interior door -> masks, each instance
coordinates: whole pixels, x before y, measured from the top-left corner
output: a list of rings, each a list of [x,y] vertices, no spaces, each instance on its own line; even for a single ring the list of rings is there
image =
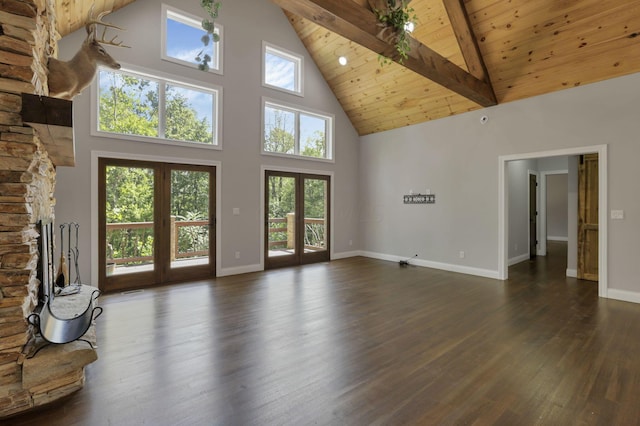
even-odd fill
[[[330,255],[330,192],[330,178],[326,176],[284,172],[266,171],[265,176],[265,269],[303,264],[330,260]]]
[[[104,291],[114,291],[215,276],[215,167],[182,165],[115,159],[99,159],[99,288]]]
[[[529,249],[530,259],[536,258],[537,253],[537,214],[538,216],[537,207],[537,176],[531,173],[529,176]]]
[[[580,162],[578,171],[578,256],[577,275],[579,279],[594,281],[598,281],[598,241],[599,237],[598,224],[598,203],[599,193],[598,182],[599,178],[598,161],[598,154],[588,154],[580,157]]]

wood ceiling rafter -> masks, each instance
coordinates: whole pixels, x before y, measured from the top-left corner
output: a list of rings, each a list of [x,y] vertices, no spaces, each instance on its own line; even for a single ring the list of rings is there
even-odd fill
[[[393,58],[398,63],[393,44],[378,37],[380,30],[377,19],[374,13],[366,7],[362,5],[362,1],[326,0],[271,0],[283,9],[309,20],[358,44],[385,56]],[[415,39],[410,39],[411,47],[408,57],[401,65],[484,107],[492,106],[498,104],[491,84],[474,76]]]
[[[477,40],[473,32],[469,18],[465,8],[463,0],[442,0],[451,23],[453,31],[456,37],[469,72],[477,78],[486,82],[490,82],[489,75],[477,42]]]

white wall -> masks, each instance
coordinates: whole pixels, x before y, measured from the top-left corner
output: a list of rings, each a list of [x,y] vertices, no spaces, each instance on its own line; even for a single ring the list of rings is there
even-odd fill
[[[58,169],[56,218],[58,222],[76,221],[81,224],[81,272],[86,282],[91,275],[89,260],[97,257],[89,230],[97,221],[97,212],[91,210],[92,193],[96,190],[91,183],[91,151],[101,151],[172,158],[217,161],[221,163],[220,228],[219,274],[258,270],[261,262],[261,167],[289,168],[334,173],[333,253],[337,258],[357,248],[359,243],[357,215],[358,207],[358,136],[356,132],[280,8],[268,1],[236,0],[223,3],[218,21],[224,26],[224,76],[215,75],[160,60],[161,20],[161,1],[139,0],[104,19],[128,29],[118,36],[132,49],[107,48],[119,61],[176,76],[222,86],[224,91],[222,151],[134,142],[91,136],[90,131],[91,94],[88,89],[74,100],[74,115],[76,167]],[[329,113],[335,114],[335,164],[305,160],[268,157],[260,154],[261,121],[261,96],[271,97]],[[261,84],[261,47],[264,40],[305,56],[304,98],[264,88]],[[60,58],[67,59],[73,55],[86,35],[81,30],[60,40]],[[203,15],[199,0],[167,0],[166,3],[193,14]],[[232,208],[240,208],[240,216],[232,216]],[[241,252],[241,259],[235,259],[235,251]]]
[[[538,161],[534,159],[530,160],[521,160],[511,161],[507,164],[508,198],[508,234],[509,238],[508,253],[509,263],[513,264],[530,258],[529,247],[529,177],[531,173],[535,174],[538,167]]]
[[[546,210],[547,215],[546,238],[552,240],[566,241],[568,237],[568,174],[553,174],[547,176],[546,181]]]
[[[640,301],[640,264],[636,259],[635,240],[640,228],[640,199],[635,196],[635,182],[640,181],[640,170],[633,164],[640,153],[640,122],[637,118],[637,105],[639,101],[640,73],[623,77],[416,125],[362,137],[360,170],[361,192],[361,232],[364,252],[370,255],[401,256],[416,251],[425,262],[439,265],[447,269],[484,273],[489,276],[498,276],[499,156],[517,155],[608,144],[608,197],[610,209],[625,209],[625,219],[608,223],[608,296]],[[401,204],[401,195],[417,185],[430,187],[437,195],[436,205],[406,207]],[[486,114],[490,120],[482,125],[479,118]],[[457,253],[465,250],[465,257],[461,259]]]

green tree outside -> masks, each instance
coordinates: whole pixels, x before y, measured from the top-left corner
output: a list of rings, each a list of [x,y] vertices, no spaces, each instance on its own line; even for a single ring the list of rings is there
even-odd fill
[[[125,74],[102,72],[101,81],[110,83],[100,87],[100,130],[117,133],[158,137],[158,83]],[[123,223],[152,222],[154,215],[154,169],[109,166],[107,170],[106,183],[106,211],[107,223]],[[179,220],[206,220],[209,216],[209,173],[186,171],[175,171],[172,175],[172,198],[171,213]],[[198,119],[197,113],[179,88],[168,86],[166,96],[166,119],[165,138],[212,143],[212,131],[207,119]],[[153,255],[153,229],[143,228],[111,231],[108,236],[108,255],[114,258],[148,257]],[[179,238],[179,252],[196,251],[208,246],[208,227],[181,227]]]

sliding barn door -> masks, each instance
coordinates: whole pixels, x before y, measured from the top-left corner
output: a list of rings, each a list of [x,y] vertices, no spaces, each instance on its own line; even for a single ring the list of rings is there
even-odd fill
[[[598,218],[598,202],[599,194],[598,181],[599,177],[598,168],[598,154],[588,154],[580,157],[579,173],[578,202],[578,269],[577,274],[579,279],[598,281],[598,249],[599,245]]]

